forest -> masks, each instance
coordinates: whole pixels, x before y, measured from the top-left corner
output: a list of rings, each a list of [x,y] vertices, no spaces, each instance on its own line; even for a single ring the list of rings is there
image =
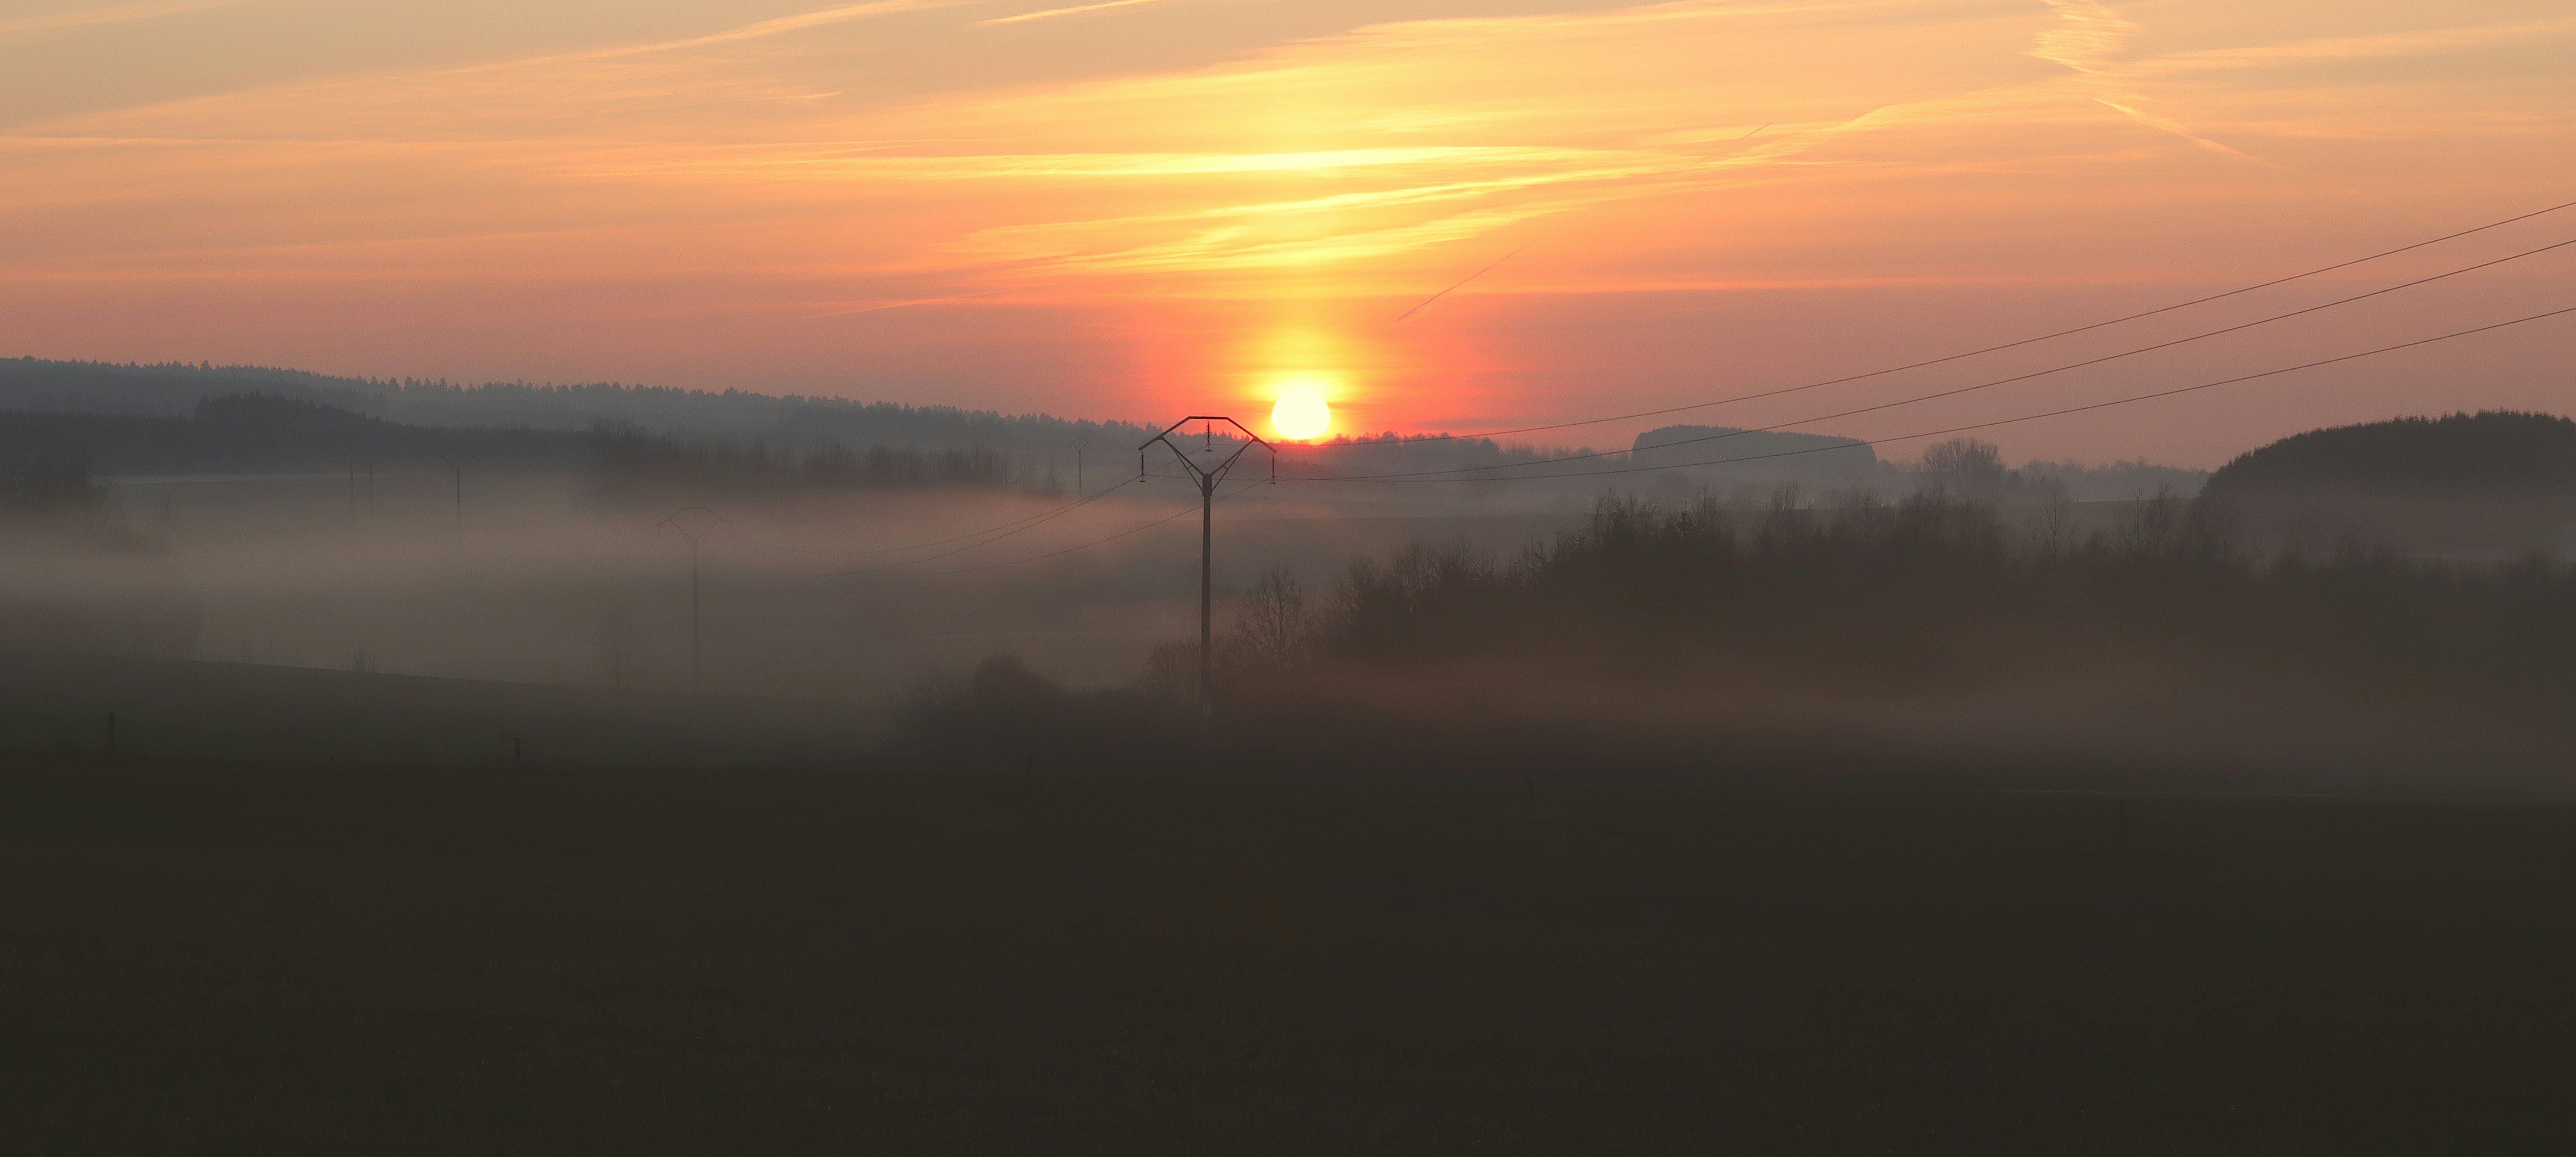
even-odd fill
[[[2566,419],[2496,413],[2315,432],[2247,453],[2195,496],[2170,485],[2124,500],[2090,501],[2051,463],[2007,466],[1995,445],[1960,437],[1893,465],[1850,440],[1809,440],[1849,460],[1832,487],[1642,470],[1595,481],[1591,507],[1387,522],[1264,488],[1272,513],[1223,532],[1228,546],[1214,709],[1263,767],[1355,767],[1352,745],[1413,751],[1386,766],[1467,768],[1589,746],[1635,767],[1689,763],[1707,734],[1770,753],[1825,735],[1820,751],[1965,752],[2013,742],[2086,759],[2127,752],[2205,768],[2293,747],[2373,764],[2443,750],[2496,775],[2522,775],[2563,729],[2550,723],[2576,630],[2568,568],[2547,549],[2566,533]],[[863,533],[847,549],[799,541],[852,518],[932,541],[931,562],[982,544],[953,521],[980,502],[1019,502],[1034,529],[1069,511],[1067,478],[1037,458],[987,446],[783,445],[599,419],[583,430],[418,425],[273,393],[201,398],[188,417],[0,411],[0,533],[90,577],[0,593],[0,635],[13,648],[176,659],[214,657],[448,675],[544,670],[543,682],[676,687],[711,641],[718,685],[771,696],[892,705],[886,745],[837,756],[929,766],[1111,768],[1134,734],[1190,735],[1197,726],[1196,644],[1176,641],[1196,530],[1125,539],[1183,513],[1163,490],[1078,505],[1100,530],[1028,540],[1045,567],[1014,571],[1011,553],[966,555],[967,581],[920,581]],[[698,549],[659,526],[673,508],[715,502],[733,510],[710,555],[720,617],[700,631],[695,599]],[[288,599],[279,574],[361,565],[377,577]],[[198,486],[193,515],[157,477],[273,478]],[[1086,560],[1086,532],[1141,552]],[[1456,439],[1423,452],[1472,458],[1479,444]],[[2417,509],[2451,537],[2427,541]],[[455,577],[416,590],[422,568]]]
[[[2243,454],[2212,475],[2207,493],[2245,540],[2264,549],[2318,551],[2354,540],[2409,551],[2487,556],[2554,549],[2576,535],[2576,421],[2562,416],[2498,411],[2408,418],[2305,432]]]
[[[419,425],[581,431],[600,421],[630,422],[667,432],[765,439],[794,446],[802,436],[867,444],[1039,446],[1088,435],[1114,445],[1134,444],[1151,433],[1136,425],[1061,420],[1043,415],[1013,417],[987,411],[736,391],[707,391],[610,383],[563,384],[516,382],[465,384],[440,380],[356,378],[259,367],[175,364],[137,365],[28,359],[0,359],[0,409],[177,417],[191,413],[200,401],[232,394],[261,393],[321,404],[384,420]]]
[[[712,437],[657,434],[635,423],[599,419],[580,432],[518,427],[452,427],[395,422],[304,399],[269,393],[219,395],[198,401],[187,418],[0,410],[0,459],[30,478],[88,478],[66,494],[109,476],[320,474],[438,469],[472,463],[477,470],[583,475],[602,497],[706,496],[795,488],[1014,487],[1051,492],[1056,484],[1044,463],[985,447],[849,446],[834,441],[793,449]]]
[[[1419,543],[1352,561],[1339,579],[1317,590],[1278,570],[1247,590],[1215,655],[1214,717],[1258,765],[1472,770],[1598,763],[1723,775],[1729,767],[2060,757],[2091,769],[2128,760],[2211,769],[2216,782],[2289,752],[2349,769],[2437,761],[2462,782],[2554,783],[2557,751],[2576,737],[2560,707],[2576,688],[2576,572],[2545,550],[2485,561],[2417,557],[2350,535],[2327,551],[2271,550],[2236,533],[2230,501],[2171,494],[2089,510],[2061,496],[1998,504],[1995,493],[2043,488],[1992,470],[1991,449],[1962,439],[1926,455],[1982,479],[1982,495],[1935,482],[1893,501],[1854,493],[1813,498],[1791,483],[1750,504],[1709,492],[1675,509],[1632,495],[1605,496],[1582,524],[1510,555],[1463,544]],[[1140,729],[1186,734],[1198,698],[1195,643],[1161,648],[1136,690],[1079,694],[1055,688],[1005,658],[923,699],[908,718],[919,753],[936,759],[966,748],[1001,766],[1019,750],[1110,755]]]
[[[606,383],[484,383],[336,377],[301,371],[205,364],[121,365],[0,358],[0,412],[181,419],[209,400],[250,394],[298,401],[411,427],[578,432],[604,427],[681,439],[706,452],[719,447],[791,458],[805,454],[964,451],[1007,459],[1023,483],[1049,472],[1071,479],[1088,462],[1095,481],[1125,477],[1124,457],[1169,421],[1094,421],[956,408]],[[1602,448],[1448,434],[1347,433],[1317,444],[1282,446],[1282,468],[1294,476],[1348,481],[1390,476],[1489,491],[1517,475],[1540,474],[1552,481],[1514,484],[1517,492],[1569,495],[1627,483],[1680,495],[1700,486],[1769,485],[1792,480],[1817,489],[1908,486],[1908,472],[1849,438],[1714,426],[1674,426],[1643,432],[1625,446]],[[2070,462],[2032,462],[2019,469],[2029,479],[2047,476],[2077,500],[2126,499],[2169,486],[2186,493],[2197,490],[2205,473],[2142,462],[2094,466]],[[860,468],[902,474],[907,465]]]

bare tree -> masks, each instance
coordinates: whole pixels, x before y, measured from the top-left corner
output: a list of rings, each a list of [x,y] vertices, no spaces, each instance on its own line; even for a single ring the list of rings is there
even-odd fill
[[[1313,633],[1304,588],[1285,566],[1275,566],[1260,576],[1245,599],[1234,624],[1234,642],[1239,658],[1252,664],[1274,666],[1292,662],[1308,649]]]
[[[1921,455],[1920,469],[1955,497],[1975,501],[1991,502],[1997,499],[2006,486],[2011,472],[2003,465],[1998,445],[1962,436],[1925,447]]]
[[[2067,496],[2062,486],[2044,498],[2032,513],[2028,524],[2030,545],[2038,556],[2053,558],[2067,554],[2075,549],[2078,529],[2074,504]]]
[[[2128,517],[2120,529],[2120,545],[2128,553],[2140,556],[2151,556],[2172,552],[2182,541],[2188,508],[2185,500],[2168,485],[2160,484],[2153,495],[2142,495],[2132,503]]]
[[[593,642],[597,658],[612,686],[624,688],[630,669],[630,653],[638,632],[631,619],[622,612],[612,611],[602,614],[595,625]]]

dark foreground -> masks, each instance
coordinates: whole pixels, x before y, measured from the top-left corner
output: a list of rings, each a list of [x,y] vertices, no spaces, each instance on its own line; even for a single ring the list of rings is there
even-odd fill
[[[0,1112],[16,1152],[1945,1152],[2144,1153],[2563,1152],[2576,1138],[2576,816],[2565,806],[2250,798],[1758,793],[1543,785],[1361,787],[1026,781],[924,784],[765,774],[546,774],[50,765],[0,770]]]

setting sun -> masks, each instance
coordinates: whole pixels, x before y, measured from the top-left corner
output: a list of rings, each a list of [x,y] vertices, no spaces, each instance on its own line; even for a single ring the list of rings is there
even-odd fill
[[[1331,409],[1323,397],[1313,389],[1301,386],[1291,386],[1279,395],[1270,417],[1275,431],[1285,439],[1300,441],[1321,437],[1331,426]]]

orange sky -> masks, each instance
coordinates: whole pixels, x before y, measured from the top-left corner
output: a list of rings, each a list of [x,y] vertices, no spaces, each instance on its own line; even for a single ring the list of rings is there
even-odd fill
[[[1321,374],[1348,429],[1481,429],[1677,404],[1908,362],[2181,299],[2576,198],[2576,16],[2562,0],[1873,0],[1619,4],[1565,0],[893,0],[833,6],[810,0],[170,0],[5,0],[0,29],[0,354],[274,364],[350,374],[589,380],[808,392],[1142,420],[1217,409],[1265,413],[1271,381]],[[2215,463],[2256,442],[2318,424],[2462,407],[2576,408],[2565,320],[2305,375],[1990,433],[2011,455]],[[2117,366],[1814,427],[1871,438],[2012,415],[2320,357],[2576,303],[2576,249]],[[2575,210],[2268,296],[1987,360],[1693,416],[1730,425],[1783,422],[2127,348],[2576,236]],[[1624,443],[1635,422],[1566,432],[1564,442]],[[1397,325],[1407,309],[1508,254],[1509,261]]]

